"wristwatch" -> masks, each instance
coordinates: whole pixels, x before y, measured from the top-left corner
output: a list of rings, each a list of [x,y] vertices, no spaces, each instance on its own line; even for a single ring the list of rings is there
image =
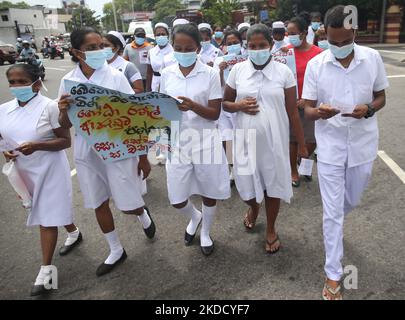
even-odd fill
[[[367,104],[368,110],[365,116],[363,117],[367,119],[373,117],[375,115],[376,111],[374,107],[370,104]]]

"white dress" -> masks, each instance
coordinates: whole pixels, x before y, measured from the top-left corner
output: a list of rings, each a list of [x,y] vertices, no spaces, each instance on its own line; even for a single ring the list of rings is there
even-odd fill
[[[72,194],[72,187],[68,160],[65,151],[37,151],[27,157],[20,153],[15,162],[17,169],[33,199],[32,206],[27,222],[28,226],[40,225],[46,227],[65,226],[73,223]],[[39,94],[23,107],[19,106],[18,101],[15,99],[0,106],[0,135],[5,139],[21,144],[26,142],[45,141],[56,138],[52,130],[60,127],[58,120],[59,110],[57,104],[52,100]]]
[[[163,48],[158,47],[160,46],[156,46],[150,50],[148,54],[149,63],[154,73],[160,74],[164,68],[176,63],[173,54],[174,51],[172,45],[168,44]],[[154,74],[152,80],[151,87],[152,91],[158,91],[160,82],[160,76]]]
[[[255,199],[259,203],[263,202],[265,190],[269,197],[279,198],[289,203],[292,197],[291,172],[289,158],[289,118],[286,110],[284,89],[296,86],[296,82],[293,74],[287,66],[272,60],[262,71],[256,70],[249,59],[234,66],[229,76],[227,84],[237,91],[236,102],[248,97],[253,97],[257,99],[260,111],[257,115],[253,116],[240,112],[236,113],[235,119],[234,158],[234,172],[236,184],[241,197],[245,201]],[[250,128],[257,138],[248,134]]]
[[[75,133],[74,156],[78,177],[86,208],[95,209],[110,198],[113,198],[115,204],[118,209],[122,211],[130,211],[144,206],[144,202],[142,196],[142,178],[137,174],[138,158],[131,158],[117,161],[111,163],[107,163],[100,158],[91,146],[89,146],[82,136]],[[82,72],[79,66],[63,77],[59,91],[59,96],[67,92],[64,87],[64,80],[66,79],[83,83],[90,83],[129,94],[134,94],[127,79],[123,74],[106,63],[103,67],[95,71],[91,77],[87,79]]]
[[[192,195],[200,195],[211,199],[223,200],[230,197],[230,187],[229,172],[226,157],[222,145],[221,137],[215,121],[205,119],[191,111],[183,112],[180,128],[180,136],[185,137],[185,140],[173,141],[174,150],[171,154],[171,161],[167,161],[166,166],[168,191],[171,204],[179,204],[185,202]],[[204,106],[208,105],[209,100],[223,99],[219,75],[217,71],[197,60],[195,67],[186,78],[181,72],[177,63],[162,71],[160,92],[167,94],[174,97],[185,96]],[[186,133],[195,134],[196,140],[187,139]]]

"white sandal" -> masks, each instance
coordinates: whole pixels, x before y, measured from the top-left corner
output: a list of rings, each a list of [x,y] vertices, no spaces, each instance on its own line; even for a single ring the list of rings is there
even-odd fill
[[[327,301],[336,300],[343,300],[342,290],[340,285],[335,289],[330,286],[326,283],[325,283],[322,295],[323,300]]]

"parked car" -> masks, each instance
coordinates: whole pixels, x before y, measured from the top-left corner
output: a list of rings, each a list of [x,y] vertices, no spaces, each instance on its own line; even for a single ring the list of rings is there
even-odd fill
[[[5,42],[0,41],[0,65],[3,65],[5,61],[7,61],[11,64],[14,64],[15,62],[17,57],[17,53],[13,45],[4,43]]]

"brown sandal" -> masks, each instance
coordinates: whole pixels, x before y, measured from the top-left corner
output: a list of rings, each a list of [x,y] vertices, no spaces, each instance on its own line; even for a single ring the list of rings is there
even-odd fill
[[[335,289],[330,286],[326,281],[324,287],[322,294],[322,296],[323,300],[327,301],[338,300],[343,300],[343,296],[342,292],[341,285],[340,285]]]
[[[267,244],[270,248],[276,243],[279,242],[280,244],[276,251],[267,250],[267,246],[266,247],[266,251],[267,253],[273,255],[280,251],[281,246],[281,242],[278,235],[277,235],[276,239],[272,242],[270,243],[267,239],[266,242]]]
[[[257,217],[254,222],[252,222],[250,221],[250,217],[252,213],[252,208],[251,210],[250,206],[246,214],[243,222],[246,229],[249,230],[253,230],[254,226],[255,228]]]

